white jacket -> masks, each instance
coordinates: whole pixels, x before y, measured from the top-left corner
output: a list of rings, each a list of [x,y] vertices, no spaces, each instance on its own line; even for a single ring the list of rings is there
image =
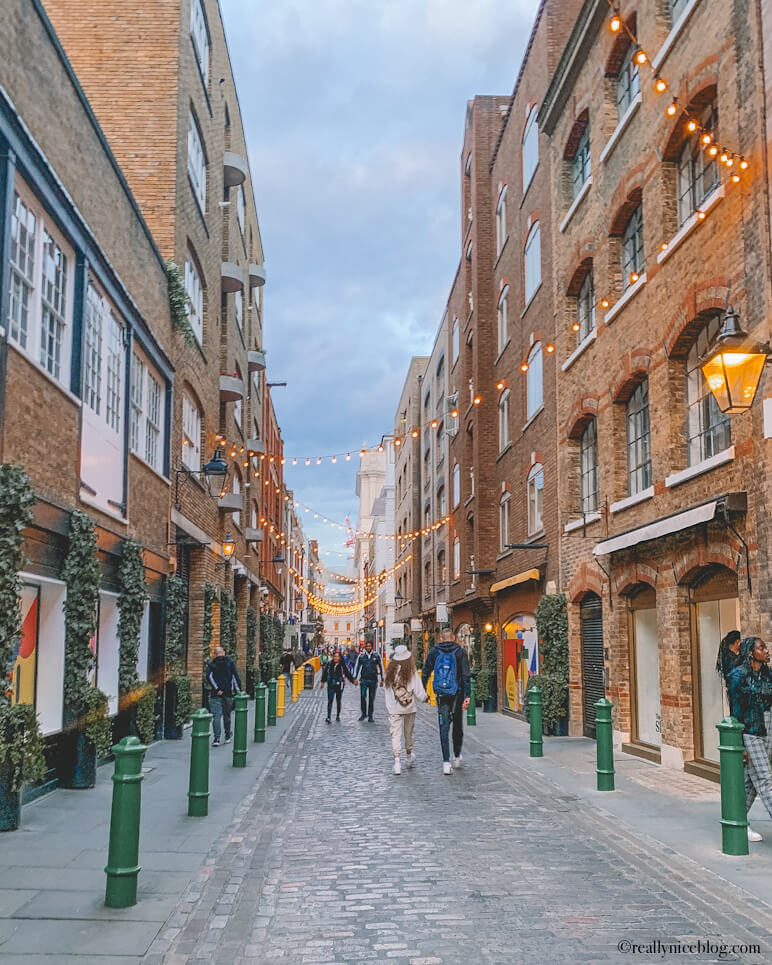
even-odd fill
[[[385,686],[385,693],[386,711],[390,715],[412,714],[416,713],[416,704],[414,699],[406,706],[402,706],[396,698],[392,687]],[[408,686],[408,690],[421,701],[426,701],[427,695],[419,674],[416,670]]]

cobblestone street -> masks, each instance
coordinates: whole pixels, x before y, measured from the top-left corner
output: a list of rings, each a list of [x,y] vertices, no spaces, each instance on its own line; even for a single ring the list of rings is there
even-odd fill
[[[770,961],[768,906],[753,903],[749,895],[696,864],[635,834],[527,770],[502,761],[472,738],[468,739],[463,767],[449,778],[442,775],[434,711],[423,710],[417,724],[417,768],[392,775],[387,720],[379,697],[375,724],[357,722],[358,700],[350,687],[346,693],[341,724],[325,725],[321,695],[307,695],[274,760],[216,842],[204,866],[144,959],[149,964],[182,965],[187,962],[256,963],[408,962],[415,965],[476,962],[723,961]],[[714,951],[702,954],[622,954],[619,942],[644,943],[713,942]],[[719,953],[718,944],[761,943],[762,955]]]

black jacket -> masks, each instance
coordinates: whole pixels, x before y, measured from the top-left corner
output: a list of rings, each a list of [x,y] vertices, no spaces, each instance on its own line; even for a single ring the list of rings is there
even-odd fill
[[[371,652],[364,651],[359,654],[353,671],[354,677],[358,677],[363,683],[376,683],[379,676],[383,681],[383,670],[380,657],[374,650]]]
[[[455,641],[445,641],[438,644],[430,650],[422,669],[422,681],[425,688],[434,669],[435,662],[440,651],[448,653],[456,651],[456,671],[459,688],[459,693],[463,693],[464,697],[471,697],[471,675],[467,651]]]
[[[327,683],[328,689],[344,686],[344,677],[348,679],[351,683],[354,683],[354,679],[348,669],[343,659],[337,664],[331,659],[322,669],[322,682]]]
[[[217,656],[208,664],[206,676],[211,689],[211,696],[218,696],[218,691],[222,691],[222,696],[231,697],[233,693],[241,691],[241,684],[236,667],[232,659],[227,656]]]
[[[280,659],[281,669],[284,674],[290,673],[292,667],[294,666],[295,662],[293,655],[290,651],[285,651]]]

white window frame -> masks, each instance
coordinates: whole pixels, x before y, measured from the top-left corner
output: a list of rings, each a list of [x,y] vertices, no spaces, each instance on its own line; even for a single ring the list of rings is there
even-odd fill
[[[145,462],[158,472],[163,472],[162,449],[163,431],[163,404],[164,392],[161,380],[160,382],[148,368],[146,378],[145,446]]]
[[[526,417],[529,421],[541,408],[543,404],[543,352],[541,343],[537,342],[532,347],[528,357],[528,368],[526,374],[526,398],[527,406]]]
[[[437,489],[437,497],[438,519],[442,519],[446,516],[447,509],[445,487],[446,486],[442,485]]]
[[[615,93],[618,122],[622,119],[640,91],[640,83],[638,65],[634,60],[635,46],[630,42],[617,75],[615,83]]]
[[[460,539],[456,537],[453,544],[453,566],[454,580],[460,579],[461,575],[461,562]]]
[[[541,254],[540,231],[540,222],[536,221],[529,230],[524,249],[525,302],[528,304],[541,283]]]
[[[193,45],[198,64],[205,86],[208,86],[209,72],[210,46],[208,27],[203,6],[203,0],[191,0],[191,13],[190,32]]]
[[[456,463],[453,468],[452,479],[452,492],[453,508],[457,507],[461,501],[461,468],[459,463]]]
[[[237,189],[237,202],[236,206],[237,210],[237,219],[242,235],[244,231],[245,217],[245,196],[244,187],[242,183]]]
[[[239,290],[234,293],[234,315],[239,331],[243,331],[243,294],[241,290]]]
[[[189,110],[189,115],[187,168],[194,195],[204,216],[206,212],[207,180],[207,160],[199,127],[193,111]]]
[[[571,160],[572,197],[574,201],[578,197],[591,175],[591,162],[589,120],[581,135],[575,152]]]
[[[538,123],[538,108],[534,105],[528,115],[524,129],[522,141],[522,163],[523,195],[527,190],[538,166],[539,158],[538,136],[539,132]]]
[[[595,301],[593,272],[590,268],[581,284],[577,297],[577,322],[579,326],[577,333],[577,343],[581,344],[595,329]]]
[[[508,309],[508,304],[509,286],[506,286],[502,291],[498,301],[497,312],[497,341],[498,355],[502,352],[506,346],[509,340]]]
[[[241,478],[238,469],[235,469],[232,475],[232,493],[236,495],[242,495]],[[233,524],[241,530],[241,510],[236,510],[231,513]]]
[[[507,389],[501,393],[498,402],[498,433],[499,453],[503,452],[511,443],[509,426],[510,402],[510,391]]]
[[[504,185],[500,192],[496,208],[496,250],[497,256],[500,254],[508,237],[507,232],[507,214],[506,209],[507,189],[507,185]]]
[[[642,199],[631,213],[623,232],[621,247],[621,260],[623,288],[627,290],[634,282],[632,275],[634,273],[640,275],[645,271],[645,264],[643,238],[644,227],[643,220],[643,204]]]
[[[598,511],[599,507],[599,476],[597,420],[594,418],[589,421],[580,438],[580,481],[581,511],[585,516]]]
[[[182,464],[190,470],[197,472],[201,470],[201,451],[202,425],[201,412],[195,400],[188,391],[183,390],[182,405],[182,431],[183,435],[181,456]]]
[[[679,155],[677,178],[679,225],[683,226],[721,185],[718,161],[707,154],[700,139],[700,133],[696,132],[685,140]],[[700,113],[700,125],[715,134],[718,120],[715,99]]]
[[[454,365],[459,356],[460,344],[460,332],[459,321],[457,317],[454,317],[452,325],[451,335],[452,351],[452,360]]]
[[[542,464],[536,462],[529,472],[527,479],[527,517],[528,535],[531,536],[542,531],[544,527],[543,520],[543,501],[544,473]]]
[[[499,504],[499,550],[501,554],[507,552],[510,539],[510,512],[511,494],[508,492],[502,495]]]
[[[686,418],[687,460],[689,466],[697,465],[731,447],[731,417],[721,412],[702,372],[700,361],[706,354],[709,346],[713,344],[720,328],[720,316],[716,315],[710,319],[698,334],[687,356],[686,369]]]
[[[203,318],[204,310],[203,287],[200,275],[195,260],[189,250],[185,262],[184,284],[188,300],[187,308],[188,318],[192,330],[199,343],[203,345]]]

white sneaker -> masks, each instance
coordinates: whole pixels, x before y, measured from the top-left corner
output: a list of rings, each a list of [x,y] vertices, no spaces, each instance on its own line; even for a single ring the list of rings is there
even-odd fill
[[[443,762],[443,774],[447,776],[452,774],[452,768],[450,762]]]
[[[761,835],[749,826],[748,825],[747,832],[748,841],[753,843],[759,842],[763,840]]]
[[[399,757],[394,759],[393,772],[396,776],[397,775],[401,774],[401,766]]]
[[[459,754],[454,760],[454,767],[459,769],[462,765],[462,755]]]
[[[416,762],[416,755],[412,752],[406,755],[406,760],[408,767],[412,768]]]

